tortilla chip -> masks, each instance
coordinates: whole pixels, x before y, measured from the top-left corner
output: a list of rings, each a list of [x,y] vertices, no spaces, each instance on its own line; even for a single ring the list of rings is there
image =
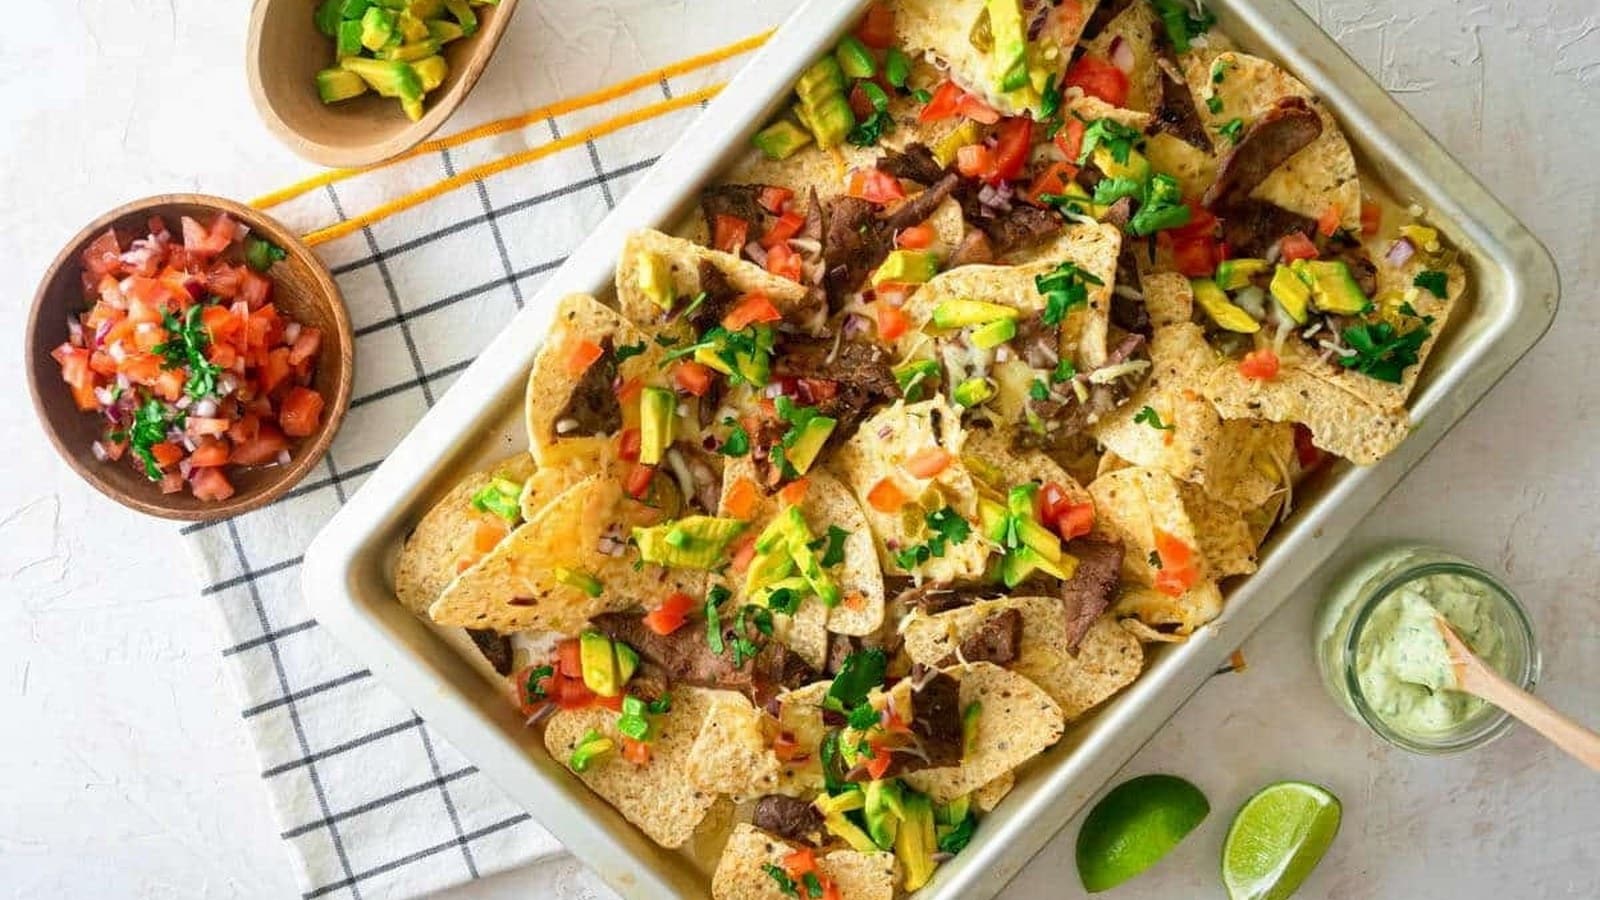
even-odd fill
[[[469,555],[475,555],[474,542],[478,526],[485,524],[510,528],[509,524],[495,513],[474,508],[471,497],[498,476],[525,482],[535,471],[534,461],[528,453],[520,452],[482,471],[471,474],[452,487],[422,518],[411,532],[400,552],[394,575],[396,595],[403,606],[420,616],[426,617],[428,609],[458,572],[457,564]]]
[[[1005,432],[998,429],[976,429],[969,431],[962,458],[974,476],[999,496],[1004,497],[1010,488],[1032,482],[1037,484],[1054,483],[1062,488],[1069,502],[1076,504],[1091,502],[1091,497],[1078,481],[1059,464],[1041,451],[1017,449],[1009,440]]]
[[[1108,21],[1100,32],[1092,39],[1084,42],[1084,51],[1108,62],[1112,57],[1111,48],[1120,38],[1131,52],[1134,63],[1128,73],[1128,92],[1125,105],[1128,109],[1152,113],[1160,91],[1156,32],[1162,27],[1155,14],[1153,5],[1147,2],[1131,2],[1120,12]],[[1085,119],[1091,122],[1098,117],[1085,115]]]
[[[1397,447],[1409,433],[1410,423],[1408,410],[1373,379],[1311,356],[1303,346],[1285,345],[1277,375],[1268,382],[1243,377],[1234,365],[1218,365],[1202,390],[1221,415],[1231,418],[1258,418],[1276,422],[1297,422],[1307,426],[1317,447],[1361,465],[1372,465]]]
[[[1192,321],[1193,309],[1193,293],[1188,277],[1176,272],[1141,273],[1140,281],[1146,309],[1155,330],[1171,325],[1188,324]]]
[[[1154,170],[1174,177],[1178,182],[1183,197],[1200,197],[1216,179],[1218,160],[1212,153],[1201,149],[1169,133],[1159,132],[1149,136],[1143,152]]]
[[[699,732],[691,748],[687,765],[687,776],[693,785],[701,790],[728,795],[737,803],[770,793],[776,788],[781,764],[771,749],[762,728],[763,714],[744,695],[730,691],[708,692],[708,706]]]
[[[1065,730],[1061,707],[1040,687],[1021,674],[984,662],[950,668],[945,671],[960,680],[960,701],[963,711],[974,702],[981,704],[973,748],[966,753],[960,766],[931,768],[905,774],[901,778],[912,787],[929,795],[935,802],[944,803],[975,790],[1017,768],[1057,742]]]
[[[976,523],[977,503],[974,481],[961,459],[966,433],[960,423],[959,411],[947,405],[942,397],[913,404],[900,401],[868,418],[830,460],[832,471],[848,483],[874,536],[883,572],[907,573],[894,559],[894,552],[927,542],[929,535],[924,516],[949,506],[970,523]],[[947,546],[943,556],[930,558],[916,567],[918,576],[941,582],[973,578],[983,574],[989,551],[974,526],[967,540]],[[903,465],[912,455],[933,447],[941,447],[957,459],[932,479],[918,479],[907,472]],[[890,481],[908,500],[904,507],[888,513],[873,507],[868,497],[881,481]]]
[[[1016,115],[1031,110],[1041,119],[1041,95],[1031,87],[1003,93],[998,90],[1006,62],[996,53],[983,51],[974,46],[971,33],[986,9],[986,0],[899,0],[895,10],[896,43],[913,56],[923,54],[949,72],[948,76],[964,89],[979,96],[1003,114]],[[1088,14],[1078,0],[1071,0],[1052,10],[1049,18],[1040,30],[1041,40],[1029,42],[1029,57],[1041,61],[1053,49],[1049,65],[1052,77],[1059,83]]]
[[[875,148],[864,148],[846,143],[831,150],[821,150],[813,142],[784,160],[771,160],[756,150],[738,160],[719,184],[764,184],[784,187],[794,191],[795,197],[804,199],[813,189],[824,201],[844,193],[848,169],[872,167],[880,152]],[[706,228],[697,209],[695,217],[702,220],[697,229],[703,234]]]
[[[652,608],[677,590],[700,597],[704,588],[704,573],[647,565],[635,570],[636,550],[614,557],[599,550],[601,535],[619,525],[625,535],[631,526],[653,524],[658,512],[627,497],[616,480],[593,475],[564,492],[503,541],[477,565],[455,578],[428,612],[437,624],[507,632],[535,629],[575,634],[595,615],[641,605]],[[557,580],[557,567],[591,575],[603,585],[599,597]]]
[[[1060,599],[1049,597],[1010,597],[984,601],[933,615],[913,615],[902,629],[905,650],[914,662],[933,666],[955,652],[963,639],[978,631],[986,618],[1008,609],[1018,609],[1023,621],[1019,656],[1008,668],[1024,676],[1050,695],[1058,703],[1065,720],[1071,721],[1133,681],[1142,669],[1142,653],[1135,638],[1118,628],[1114,620],[1103,618],[1095,623],[1082,639],[1075,655],[1068,647],[1065,617]]]
[[[785,900],[786,896],[764,867],[775,866],[782,867],[784,858],[801,847],[746,823],[735,826],[720,856],[712,879],[711,894],[713,900]],[[895,856],[888,852],[861,853],[851,850],[838,850],[817,859],[818,870],[838,887],[841,895],[848,900],[892,900],[897,882]]]
[[[973,802],[980,812],[992,812],[1009,793],[1015,785],[1015,776],[1011,771],[978,788],[972,795]]]
[[[531,520],[550,502],[572,486],[591,476],[616,477],[617,442],[609,436],[580,436],[563,438],[548,445],[544,452],[545,464],[539,467],[525,480],[524,488],[519,500],[524,521]]]
[[[1316,220],[1333,205],[1340,209],[1342,226],[1359,234],[1361,191],[1354,156],[1336,120],[1309,88],[1276,64],[1262,58],[1228,50],[1210,58],[1190,53],[1181,62],[1199,115],[1207,126],[1207,134],[1217,134],[1217,128],[1234,119],[1241,119],[1246,128],[1284,97],[1293,96],[1305,98],[1322,119],[1323,131],[1319,137],[1276,169],[1252,192],[1252,196]],[[1222,102],[1217,112],[1211,112],[1207,101],[1214,97]],[[1220,83],[1212,75],[1218,67],[1223,69]]]
[[[782,693],[779,698],[778,727],[794,737],[798,745],[804,747],[819,747],[828,729],[823,719],[821,705],[831,686],[832,680],[811,683],[799,689]],[[793,796],[809,796],[823,789],[825,785],[819,754],[809,753],[782,763],[778,775],[778,782],[773,792]]]
[[[1208,492],[1244,508],[1258,505],[1281,486],[1280,469],[1265,452],[1284,460],[1292,450],[1292,426],[1247,420],[1225,420],[1201,393],[1218,365],[1218,356],[1207,343],[1201,326],[1186,323],[1158,328],[1151,343],[1152,374],[1127,402],[1092,425],[1090,431],[1106,448],[1136,465],[1162,469],[1180,480],[1203,485]],[[1153,410],[1166,430],[1138,419],[1146,408]]]
[[[1196,566],[1200,579],[1180,597],[1172,597],[1153,589],[1158,570],[1155,531],[1160,530],[1192,548],[1200,549],[1199,536],[1179,493],[1178,482],[1164,471],[1137,466],[1113,471],[1095,480],[1088,488],[1096,501],[1097,527],[1124,541],[1123,589],[1112,609],[1118,615],[1134,615],[1153,627],[1176,626],[1181,633],[1188,633],[1214,618],[1221,611],[1222,599],[1203,551],[1197,553]]]
[[[1129,617],[1117,620],[1118,625],[1143,643],[1184,643],[1187,639],[1186,635],[1165,631],[1158,630],[1146,624],[1138,618]],[[1155,593],[1150,589],[1138,587],[1137,591],[1143,593]]]
[[[813,305],[810,290],[797,282],[769,273],[753,263],[695,242],[649,229],[642,229],[629,234],[615,273],[615,285],[620,311],[632,322],[642,325],[653,325],[663,321],[664,311],[640,289],[641,255],[653,253],[669,262],[675,297],[694,297],[700,290],[699,265],[702,261],[709,262],[726,276],[729,283],[740,292],[762,293],[786,316],[809,311]]]
[[[653,735],[649,762],[641,766],[623,759],[619,752],[608,753],[593,761],[586,771],[574,774],[653,840],[664,847],[675,848],[687,842],[716,799],[716,794],[696,788],[689,777],[694,744],[716,692],[681,686],[674,691],[671,711],[652,719]],[[615,726],[620,714],[599,706],[582,709],[557,711],[548,721],[543,739],[550,756],[569,768],[572,752],[591,728],[620,745],[621,737]]]
[[[1189,484],[1179,484],[1179,492],[1185,509],[1195,528],[1200,550],[1213,577],[1219,579],[1235,575],[1252,573],[1256,570],[1255,543],[1249,526],[1240,511],[1214,499],[1198,486]]]
[[[1144,131],[1149,125],[1152,117],[1150,113],[1129,108],[1115,106],[1093,96],[1080,96],[1065,100],[1067,113],[1088,122],[1093,122],[1100,119],[1108,119],[1138,131]]]

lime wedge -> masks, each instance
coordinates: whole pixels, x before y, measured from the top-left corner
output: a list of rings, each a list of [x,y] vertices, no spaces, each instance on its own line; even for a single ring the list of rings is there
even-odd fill
[[[1341,819],[1341,802],[1325,789],[1309,783],[1286,781],[1269,785],[1250,798],[1237,813],[1226,838],[1222,856],[1222,876],[1231,900],[1284,900],[1294,893],[1314,869],[1337,834]]]
[[[1157,774],[1136,777],[1116,787],[1099,802],[1086,818],[1077,838],[1076,857],[1080,877],[1085,889],[1092,893],[1108,890],[1137,875],[1157,862],[1182,840],[1209,813],[1209,805],[1204,795],[1191,783],[1175,776]]]

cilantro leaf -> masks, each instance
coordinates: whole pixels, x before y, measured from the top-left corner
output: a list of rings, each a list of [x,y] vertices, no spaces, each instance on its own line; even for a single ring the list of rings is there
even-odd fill
[[[885,651],[880,648],[867,648],[848,655],[831,684],[823,704],[827,708],[843,713],[862,704],[871,690],[883,683],[887,662]]]
[[[1034,277],[1036,290],[1046,299],[1046,307],[1042,315],[1042,321],[1049,326],[1059,325],[1071,308],[1087,302],[1089,285],[1103,285],[1101,279],[1069,262],[1061,262],[1052,272]]]
[[[209,335],[202,321],[202,306],[198,304],[190,307],[181,321],[170,311],[163,314],[163,325],[169,335],[168,340],[155,346],[154,352],[164,358],[161,366],[165,369],[177,369],[187,367],[188,373],[185,385],[185,393],[192,397],[199,398],[215,392],[217,376],[223,371],[207,358],[204,351],[209,343]]]
[[[863,732],[880,725],[880,712],[868,702],[863,703],[851,709],[847,714],[847,723],[852,729]]]
[[[1446,272],[1437,270],[1424,270],[1416,275],[1413,282],[1414,286],[1425,289],[1438,298],[1443,299],[1447,298],[1447,285],[1448,281]]]
[[[1163,423],[1161,417],[1153,407],[1145,405],[1135,415],[1133,421],[1140,424],[1145,424],[1157,430],[1173,430],[1175,426],[1171,424]]]
[[[863,80],[856,83],[866,97],[873,111],[866,120],[854,126],[847,135],[847,141],[857,146],[870,146],[877,143],[883,133],[892,129],[894,122],[888,111],[888,96],[880,86],[872,81]]]
[[[1049,398],[1049,388],[1046,382],[1042,379],[1035,378],[1032,382],[1029,388],[1029,395],[1033,400],[1043,401]]]
[[[1143,137],[1142,132],[1108,118],[1102,118],[1088,124],[1083,137],[1077,163],[1081,165],[1088,160],[1095,149],[1102,144],[1106,145],[1113,160],[1119,163],[1127,163],[1130,152]]]
[[[826,547],[821,557],[820,564],[824,567],[833,567],[843,562],[845,558],[844,543],[849,534],[846,530],[835,525],[830,525],[825,537]]]
[[[287,255],[284,249],[260,237],[252,235],[246,237],[243,244],[245,262],[252,269],[258,272],[265,272],[269,270],[274,262],[286,259]]]
[[[1355,351],[1355,355],[1340,357],[1340,364],[1380,381],[1391,383],[1399,383],[1406,368],[1418,362],[1421,347],[1430,335],[1430,320],[1424,319],[1415,327],[1401,334],[1390,322],[1363,323],[1348,327],[1342,334],[1345,344]]]
[[[1221,113],[1224,105],[1222,100],[1215,95],[1206,99],[1206,105],[1208,110],[1211,114],[1216,115]]]
[[[1208,11],[1203,12],[1198,16],[1192,15],[1188,4],[1182,0],[1151,0],[1152,5],[1163,24],[1168,40],[1178,54],[1189,52],[1191,39],[1205,33],[1215,22],[1215,16]]]
[[[1068,381],[1074,378],[1078,374],[1075,366],[1069,359],[1063,358],[1058,363],[1055,369],[1050,376],[1051,383],[1059,383]]]
[[[723,455],[734,457],[743,456],[750,452],[750,442],[748,434],[742,426],[735,425],[726,439],[717,450]],[[731,424],[733,420],[729,418],[724,420],[724,424]]]
[[[792,615],[797,611],[800,603],[803,599],[803,595],[787,587],[773,589],[767,597],[768,608],[777,613]]]
[[[779,866],[772,863],[767,863],[762,866],[762,870],[776,882],[778,889],[784,896],[799,897],[794,880]]]
[[[526,680],[526,696],[530,699],[544,699],[547,695],[545,687],[540,682],[552,677],[554,673],[553,667],[549,665],[544,665],[532,669],[528,672]]]
[[[164,442],[169,428],[176,421],[167,419],[166,409],[160,401],[150,397],[135,410],[134,422],[128,434],[131,451],[144,465],[146,477],[152,481],[160,481],[163,473],[155,460],[151,449],[154,445]]]
[[[938,839],[938,848],[940,852],[953,854],[958,853],[969,844],[975,830],[977,822],[976,817],[969,813],[966,817],[951,830]]]
[[[642,340],[634,344],[617,346],[614,351],[615,360],[618,364],[634,356],[644,353],[646,345]]]
[[[1130,178],[1103,178],[1096,184],[1093,195],[1093,202],[1098,205],[1108,205],[1124,197],[1131,197],[1138,198],[1143,194],[1144,186],[1139,180]]]
[[[732,595],[727,589],[719,585],[713,587],[708,594],[704,608],[707,642],[713,653],[720,656],[725,650],[719,611],[719,604]]]
[[[1137,236],[1146,236],[1160,230],[1178,227],[1188,224],[1192,212],[1181,200],[1181,188],[1176,179],[1169,175],[1159,173],[1152,176],[1146,185],[1138,210],[1129,221],[1127,231]]]
[[[1244,124],[1241,118],[1236,117],[1227,121],[1216,129],[1220,135],[1228,139],[1231,144],[1237,144],[1244,128]]]

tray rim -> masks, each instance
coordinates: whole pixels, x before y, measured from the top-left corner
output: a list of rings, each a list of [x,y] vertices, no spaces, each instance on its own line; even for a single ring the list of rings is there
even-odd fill
[[[1560,282],[1553,259],[1535,237],[1291,0],[1210,0],[1230,35],[1276,59],[1323,97],[1367,160],[1388,166],[1437,212],[1437,224],[1472,258],[1477,297],[1494,291],[1497,310],[1476,333],[1450,340],[1451,357],[1436,354],[1412,399],[1414,431],[1390,457],[1367,469],[1344,465],[1316,501],[1273,537],[1259,571],[1231,590],[1222,616],[1155,663],[1094,718],[1082,737],[1022,780],[987,828],[918,895],[927,899],[995,895],[1182,705],[1226,656],[1328,558],[1366,515],[1543,335],[1554,319]],[[744,138],[778,106],[797,73],[851,24],[867,0],[807,0],[651,170],[653,176],[623,199],[319,533],[303,558],[302,586],[315,618],[564,844],[624,896],[650,897],[705,892],[705,882],[683,865],[656,866],[666,855],[558,764],[507,734],[504,709],[482,708],[491,691],[464,691],[446,681],[397,630],[429,632],[389,598],[368,598],[373,569],[387,559],[397,528],[468,445],[508,403],[516,403],[555,299],[572,292],[601,293],[611,280],[617,250],[630,229],[669,221],[703,183],[743,148]],[[717,132],[718,152],[706,153],[706,131]]]

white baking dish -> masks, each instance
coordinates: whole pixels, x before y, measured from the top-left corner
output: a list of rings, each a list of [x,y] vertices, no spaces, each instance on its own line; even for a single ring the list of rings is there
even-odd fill
[[[699,186],[748,146],[748,136],[783,103],[797,74],[854,23],[866,0],[812,0],[804,5],[532,300],[324,529],[305,555],[303,586],[315,614],[357,657],[619,892],[632,898],[706,894],[710,879],[680,854],[658,848],[554,761],[499,692],[447,640],[396,603],[389,574],[397,547],[431,501],[466,471],[525,445],[520,419],[523,384],[557,298],[576,291],[609,296],[618,253],[629,230],[672,223],[695,203]],[[941,869],[921,897],[986,897],[997,892],[1299,584],[1335,550],[1351,529],[1540,336],[1554,317],[1558,292],[1555,267],[1542,246],[1290,0],[1207,0],[1226,32],[1248,50],[1279,60],[1330,104],[1362,159],[1364,176],[1433,211],[1430,218],[1463,253],[1473,287],[1430,360],[1410,405],[1416,428],[1399,450],[1373,468],[1339,465],[1308,484],[1291,519],[1264,548],[1259,571],[1232,589],[1223,615],[1184,644],[1159,649],[1140,680],[1105,707],[1072,727],[1064,741],[1030,766],[1006,801],[982,823],[971,846]]]

